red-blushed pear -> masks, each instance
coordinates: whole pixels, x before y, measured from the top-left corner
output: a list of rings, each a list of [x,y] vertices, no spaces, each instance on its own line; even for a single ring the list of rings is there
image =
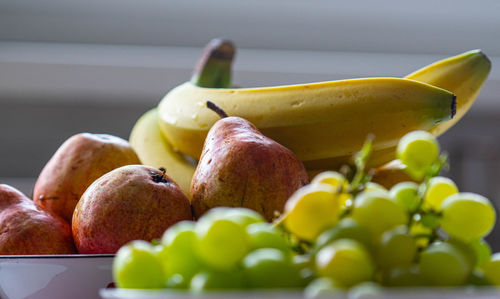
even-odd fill
[[[176,223],[183,220],[193,220],[189,200],[179,186],[166,175],[165,171],[142,165],[128,165],[113,170],[96,180],[84,193],[76,206],[72,220],[73,235],[77,249],[80,253],[93,254],[113,254],[123,245],[133,240],[141,240],[150,241],[154,239],[160,239],[167,228]]]
[[[92,182],[106,173],[114,169],[125,165],[141,163],[135,152],[126,140],[112,135],[102,134],[80,133],[71,137],[64,142],[45,166],[39,176],[34,189],[34,200],[36,205],[60,216],[70,223],[75,206],[83,193]]]
[[[76,253],[70,226],[67,222],[55,215],[36,207],[32,200],[16,189],[10,186],[0,183],[0,255],[34,255],[57,254],[72,254]]]
[[[293,152],[271,139],[265,136],[250,122],[240,117],[228,117],[222,109],[208,100],[207,107],[218,113],[221,119],[216,122],[208,132],[200,160],[193,177],[190,190],[192,207],[195,217],[199,217],[209,209],[217,206],[244,207],[257,211],[270,221],[276,216],[276,212],[282,212],[285,203],[292,193],[302,186],[308,183],[307,173],[302,163]]]

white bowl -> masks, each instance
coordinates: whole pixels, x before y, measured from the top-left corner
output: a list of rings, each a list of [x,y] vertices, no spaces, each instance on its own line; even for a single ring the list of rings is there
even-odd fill
[[[103,299],[307,299],[302,291],[278,290],[262,291],[218,292],[207,293],[202,295],[192,294],[186,292],[171,290],[144,290],[122,289],[114,288],[116,289],[101,289],[100,294]],[[341,293],[329,294],[317,297],[314,299],[467,299],[471,298],[478,299],[492,299],[499,298],[500,293],[498,289],[492,288],[479,288],[473,289],[465,287],[457,288],[425,288],[407,288],[395,289],[383,288],[377,293]]]
[[[0,255],[0,298],[5,299],[35,298],[40,299],[48,298],[52,299],[63,298],[83,298],[88,299],[99,298],[99,290],[108,287],[112,282],[112,274],[111,269],[114,255],[76,255],[32,255],[12,256]]]

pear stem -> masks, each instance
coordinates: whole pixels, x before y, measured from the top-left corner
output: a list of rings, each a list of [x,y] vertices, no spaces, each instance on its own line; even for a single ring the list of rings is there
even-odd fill
[[[208,100],[206,103],[207,108],[211,109],[213,111],[218,114],[221,118],[225,118],[229,116],[228,115],[221,107],[214,103]]]

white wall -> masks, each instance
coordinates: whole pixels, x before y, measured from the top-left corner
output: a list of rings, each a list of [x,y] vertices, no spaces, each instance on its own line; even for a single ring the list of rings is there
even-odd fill
[[[389,0],[374,1],[370,0],[341,1],[325,0],[259,0],[245,1],[223,0],[89,0],[85,1],[71,0],[0,0],[0,40],[152,45],[173,46],[202,46],[212,36],[223,36],[233,39],[243,48],[306,50],[379,52],[386,53],[451,54],[473,48],[482,48],[494,57],[500,55],[500,0],[421,0],[417,1]]]

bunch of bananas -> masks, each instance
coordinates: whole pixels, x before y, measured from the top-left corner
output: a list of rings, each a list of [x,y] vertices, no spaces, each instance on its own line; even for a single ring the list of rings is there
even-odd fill
[[[462,117],[472,105],[489,73],[491,67],[489,59],[478,49],[436,62],[414,72],[403,78],[365,78],[282,86],[255,88],[230,88],[231,61],[235,50],[229,41],[214,40],[207,46],[191,80],[171,90],[161,101],[157,107],[149,111],[138,120],[130,135],[130,142],[144,164],[156,167],[164,167],[168,175],[172,177],[185,192],[189,193],[190,183],[208,131],[218,119],[216,115],[207,109],[204,104],[206,100],[211,100],[232,116],[240,116],[252,122],[266,135],[292,150],[303,162],[308,170],[334,169],[349,162],[354,152],[359,150],[369,133],[374,135],[373,152],[370,166],[378,166],[395,159],[395,147],[402,136],[413,130],[427,130],[438,136],[446,131]]]

